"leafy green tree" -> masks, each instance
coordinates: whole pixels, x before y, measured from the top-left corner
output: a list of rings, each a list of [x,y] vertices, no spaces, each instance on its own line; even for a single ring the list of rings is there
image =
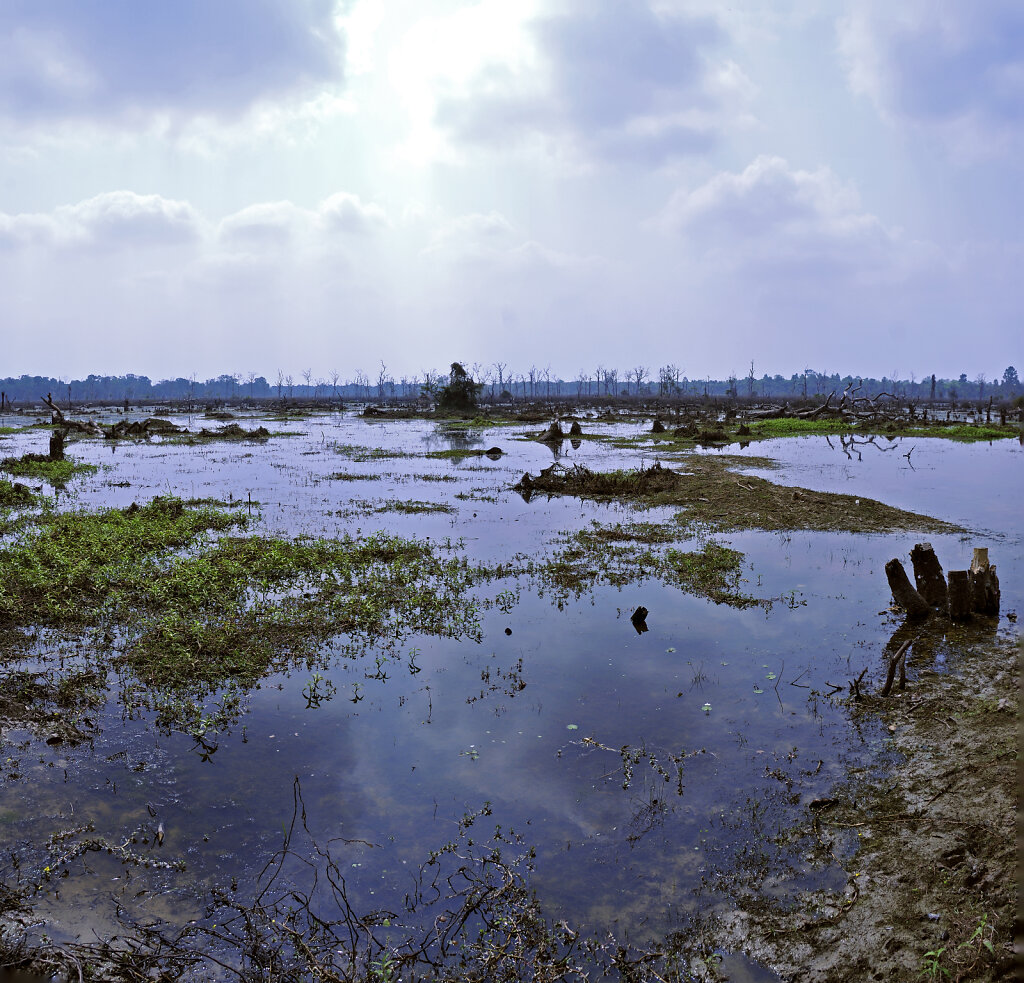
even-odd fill
[[[1017,371],[1014,366],[1010,365],[1005,369],[1002,378],[1002,386],[1006,388],[1009,392],[1016,392],[1020,386],[1020,382]]]
[[[438,399],[438,409],[442,411],[455,412],[473,411],[477,406],[482,384],[475,382],[460,363],[454,361],[451,365],[448,384],[440,388]]]

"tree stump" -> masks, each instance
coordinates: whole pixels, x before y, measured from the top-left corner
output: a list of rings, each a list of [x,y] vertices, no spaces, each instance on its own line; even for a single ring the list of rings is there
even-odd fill
[[[972,589],[972,602],[974,611],[989,615],[998,615],[1000,603],[1000,588],[995,566],[989,563],[987,548],[975,548],[971,566],[969,571]]]
[[[49,460],[54,461],[63,461],[65,457],[64,447],[65,435],[64,431],[60,430],[56,430],[51,433],[49,440]]]
[[[955,571],[951,570],[948,575],[949,597],[949,615],[952,620],[965,620],[970,618],[973,610],[973,587],[969,572],[965,570]]]
[[[921,594],[911,585],[901,561],[895,558],[885,564],[885,570],[893,597],[897,604],[904,609],[908,618],[912,620],[920,620],[928,617],[931,613],[931,607]]]
[[[945,612],[948,607],[948,589],[941,565],[930,543],[918,543],[910,552],[915,577],[916,589],[931,606]]]

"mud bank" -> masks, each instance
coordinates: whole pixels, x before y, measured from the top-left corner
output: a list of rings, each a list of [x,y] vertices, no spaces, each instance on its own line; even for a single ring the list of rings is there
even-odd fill
[[[916,677],[908,691],[887,701],[873,696],[851,705],[853,715],[880,714],[887,723],[895,766],[870,780],[854,774],[827,799],[808,803],[808,822],[822,845],[834,855],[853,841],[851,855],[841,862],[849,875],[845,893],[813,895],[785,911],[760,900],[722,919],[722,945],[745,952],[786,980],[835,981],[936,979],[984,981],[1018,978],[1013,949],[1013,927],[1017,904],[1016,847],[1018,697],[1021,639],[972,627],[919,641]],[[935,662],[946,660],[948,668],[939,672]]]

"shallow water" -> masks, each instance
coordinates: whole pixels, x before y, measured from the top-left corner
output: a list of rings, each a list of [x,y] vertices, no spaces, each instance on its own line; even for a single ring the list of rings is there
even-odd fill
[[[58,938],[112,931],[111,895],[147,916],[181,922],[199,915],[206,889],[236,880],[241,897],[251,890],[292,816],[294,780],[298,777],[312,832],[341,856],[355,907],[399,906],[425,853],[453,836],[457,818],[490,802],[493,822],[513,828],[538,850],[531,882],[548,914],[598,932],[609,928],[641,940],[686,924],[689,918],[730,906],[729,892],[751,884],[782,898],[809,887],[843,888],[845,871],[810,863],[801,837],[774,842],[789,827],[806,827],[806,806],[856,765],[884,759],[885,735],[875,721],[852,726],[841,704],[821,696],[869,667],[868,680],[883,674],[882,648],[895,628],[883,563],[908,553],[921,534],[748,533],[718,537],[746,554],[743,590],[774,601],[769,610],[721,607],[653,581],[561,598],[521,577],[486,585],[482,595],[515,590],[519,601],[483,612],[481,643],[410,637],[396,649],[351,659],[339,653],[316,668],[337,690],[314,709],[303,694],[314,668],[273,676],[247,695],[239,722],[201,748],[186,734],[161,732],[150,712],[128,719],[115,698],[97,716],[99,733],[91,746],[53,749],[21,732],[3,734],[7,776],[0,792],[0,857],[15,853],[28,870],[53,831],[87,823],[118,844],[135,833],[135,849],[165,860],[185,860],[185,872],[127,868],[114,856],[90,853],[43,898],[38,912]],[[259,502],[254,531],[278,535],[388,532],[462,541],[469,561],[508,562],[515,554],[542,555],[560,533],[592,522],[628,521],[632,509],[563,499],[523,501],[509,485],[556,459],[549,447],[520,439],[524,428],[448,433],[425,421],[374,423],[338,414],[285,423],[246,417],[241,424],[296,433],[261,444],[166,445],[78,442],[68,452],[103,469],[72,484],[68,507],[122,506],[163,494]],[[1003,612],[1020,610],[1024,525],[1018,499],[1024,451],[1015,441],[970,446],[943,441],[886,442],[843,450],[833,438],[798,438],[727,448],[728,452],[774,457],[782,470],[758,473],[785,484],[856,494],[965,525],[972,533],[930,537],[945,568],[968,566],[973,546],[988,546],[1003,583]],[[565,443],[559,459],[605,469],[652,462],[655,452]],[[497,444],[507,452],[501,459],[431,460],[425,452]],[[444,503],[455,512],[409,515],[373,510],[394,498]],[[0,438],[0,457],[45,448],[43,431]],[[626,777],[618,750],[626,744],[655,754],[656,768],[641,760]],[[354,461],[352,447],[377,448],[407,455]],[[628,615],[642,603],[651,631],[638,636]],[[158,819],[167,833],[161,848],[151,841]],[[338,471],[368,476],[362,481],[330,480]],[[601,429],[633,435],[637,427],[618,423]],[[219,422],[174,418],[177,423],[217,427]],[[680,790],[673,755],[684,755]]]

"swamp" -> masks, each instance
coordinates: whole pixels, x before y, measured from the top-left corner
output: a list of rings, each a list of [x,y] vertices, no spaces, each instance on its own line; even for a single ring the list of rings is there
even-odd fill
[[[50,414],[0,413],[0,966],[55,980],[676,980],[993,980],[1014,978],[1019,612],[1024,584],[1023,440],[1019,425],[882,428],[851,433],[824,420],[713,421],[667,428],[643,413],[468,417],[459,421],[351,407],[248,407],[210,418],[180,409],[93,409],[54,454]],[[999,612],[952,621],[937,612],[914,623],[893,602],[885,564],[927,541],[946,571],[968,570],[976,549],[987,549],[1002,586]]]

